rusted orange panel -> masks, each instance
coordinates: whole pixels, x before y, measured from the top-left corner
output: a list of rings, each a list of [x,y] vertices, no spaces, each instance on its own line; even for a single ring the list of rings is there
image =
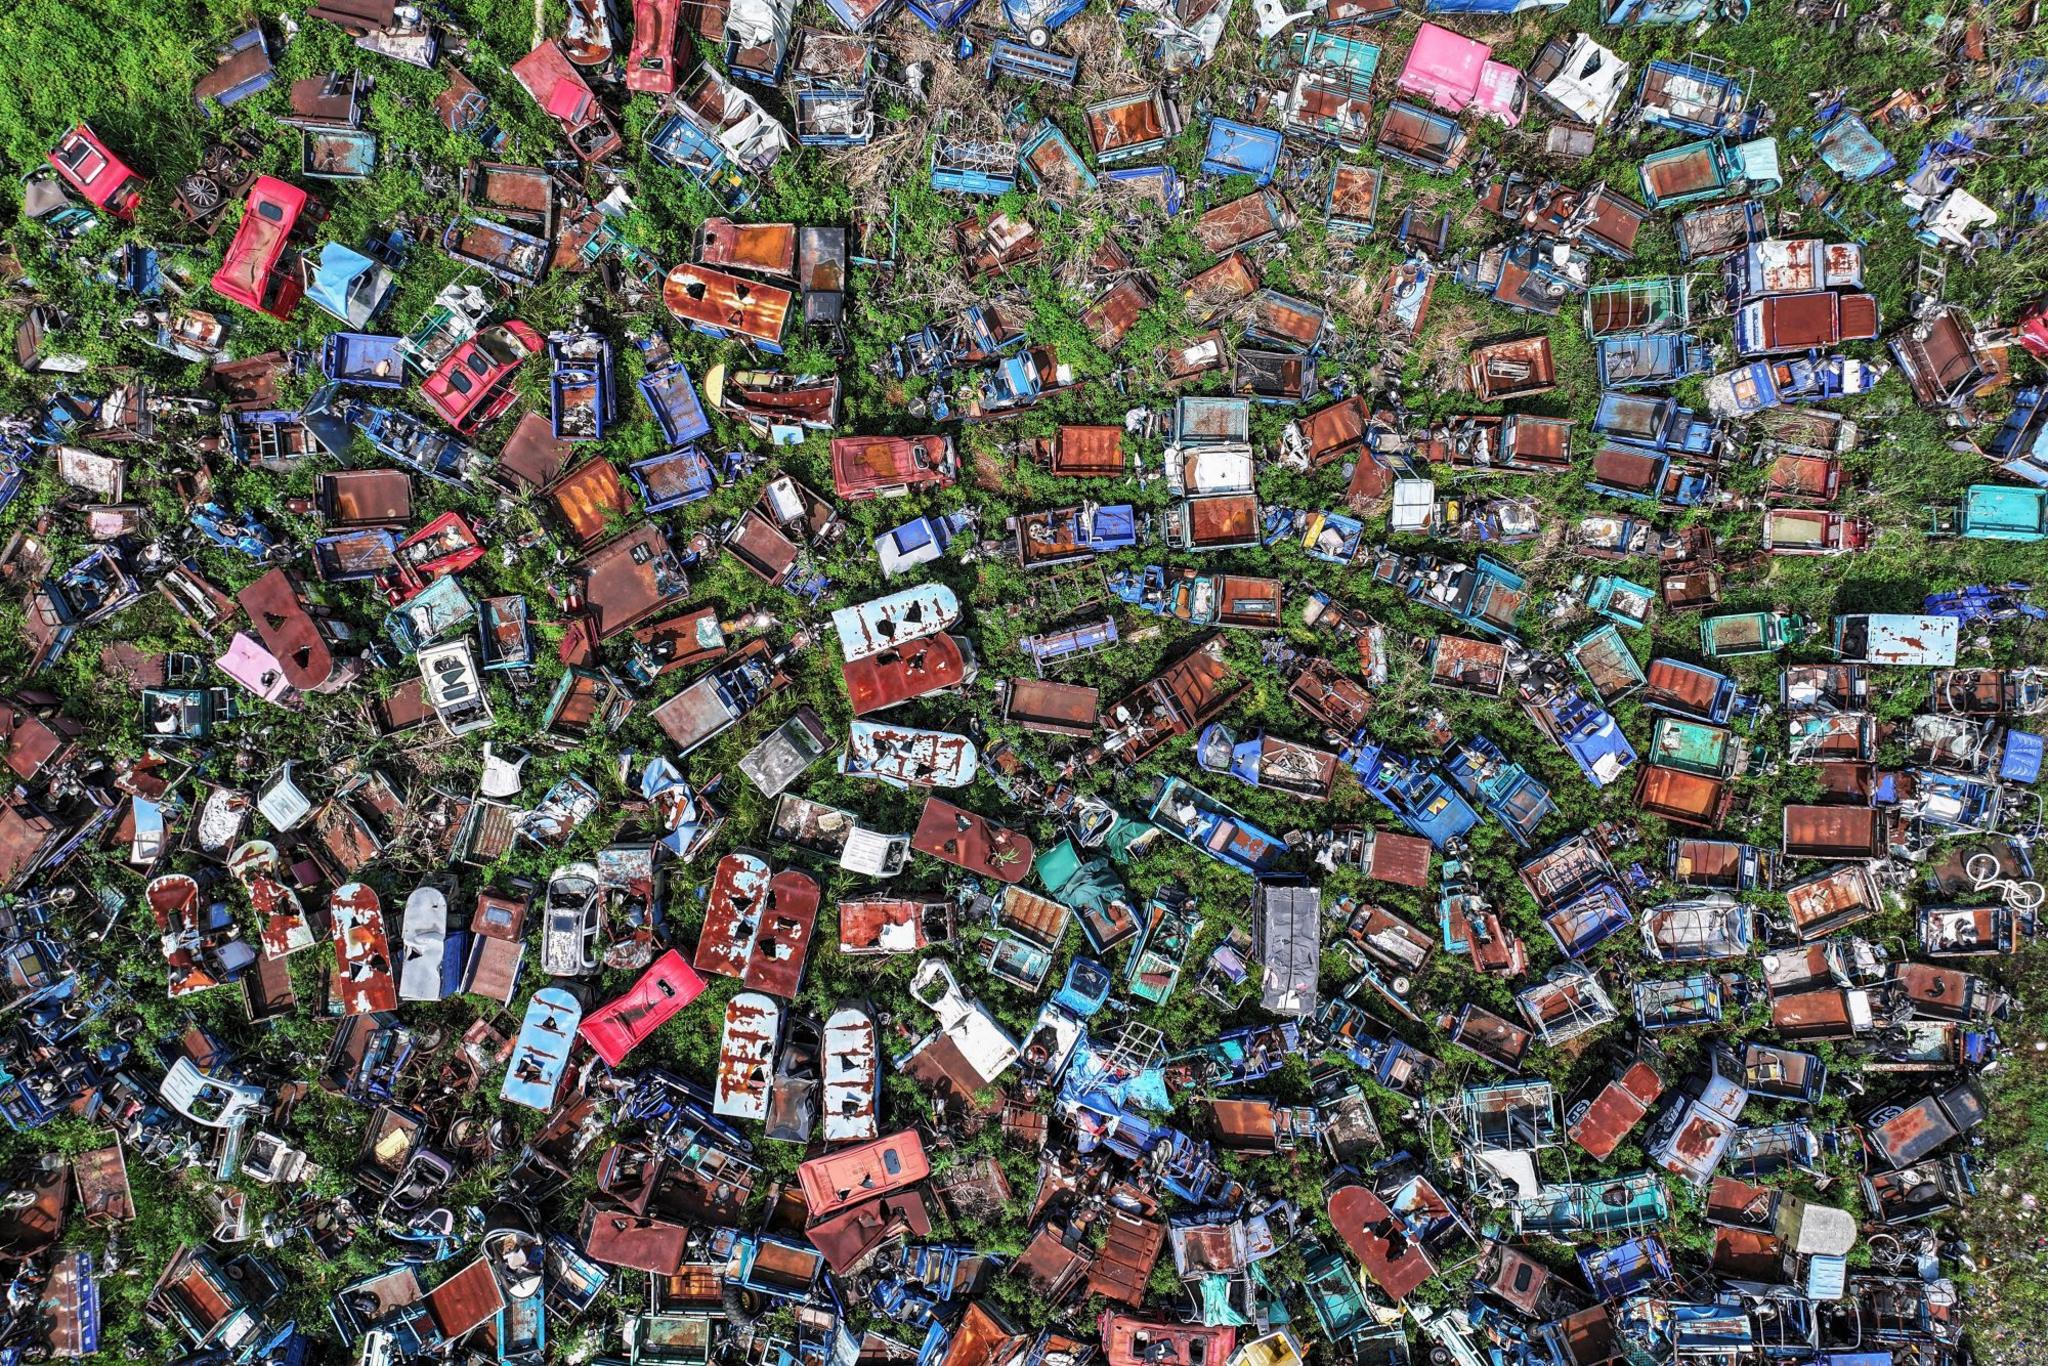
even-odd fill
[[[793,299],[792,291],[744,279],[703,265],[685,264],[674,267],[664,280],[663,303],[675,317],[689,324],[737,334],[774,345],[779,343]]]
[[[727,218],[714,218],[703,222],[698,234],[698,260],[706,265],[758,272],[789,278],[794,276],[797,237],[795,226],[789,223],[738,224]]]
[[[560,478],[548,492],[549,497],[569,527],[578,547],[588,547],[601,540],[612,525],[632,511],[632,502],[612,463],[595,456]]]
[[[333,673],[333,662],[327,643],[302,602],[288,573],[277,567],[246,587],[237,595],[265,648],[277,659],[288,683],[298,691],[310,691],[326,683]]]

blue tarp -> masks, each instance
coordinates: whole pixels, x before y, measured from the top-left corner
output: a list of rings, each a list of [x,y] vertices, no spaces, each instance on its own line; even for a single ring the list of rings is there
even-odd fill
[[[1851,184],[1859,183],[1894,169],[1898,162],[1854,112],[1842,114],[1813,137],[1820,160]]]
[[[328,242],[322,248],[320,260],[306,289],[307,299],[353,328],[363,328],[375,317],[391,294],[395,282],[390,272],[371,258],[340,243]]]

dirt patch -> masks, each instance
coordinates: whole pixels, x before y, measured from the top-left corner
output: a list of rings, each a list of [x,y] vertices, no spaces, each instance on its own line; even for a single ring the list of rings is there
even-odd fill
[[[987,492],[1000,493],[1008,491],[1008,477],[1012,467],[1011,457],[999,448],[984,448],[973,453],[969,466],[971,479],[975,487]]]

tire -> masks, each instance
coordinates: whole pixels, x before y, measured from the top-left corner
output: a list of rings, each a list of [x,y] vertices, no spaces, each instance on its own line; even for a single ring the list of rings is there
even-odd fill
[[[1032,27],[1027,36],[1027,41],[1033,49],[1044,50],[1049,46],[1050,38],[1050,30],[1042,25]]]

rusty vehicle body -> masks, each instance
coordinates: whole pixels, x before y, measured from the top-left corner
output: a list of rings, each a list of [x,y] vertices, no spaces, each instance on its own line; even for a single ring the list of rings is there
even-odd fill
[[[967,638],[947,633],[925,637],[842,665],[842,675],[855,717],[864,717],[933,693],[958,688],[973,679],[977,670]]]
[[[1052,438],[1039,438],[1036,444],[1036,461],[1052,476],[1065,478],[1122,478],[1128,469],[1128,456],[1122,445],[1123,428],[1115,426],[1062,424]]]
[[[470,922],[471,947],[464,971],[464,991],[509,1005],[516,995],[518,980],[525,953],[524,932],[528,900],[479,892]]]
[[[1096,688],[1039,679],[1020,679],[1008,680],[1004,686],[1002,719],[1014,722],[1027,730],[1051,734],[1084,737],[1092,735],[1098,726],[1099,694]]]
[[[1783,849],[1788,856],[1824,859],[1868,859],[1882,857],[1889,847],[1890,824],[1887,812],[1871,807],[1788,805],[1783,810]]]
[[[841,1211],[905,1189],[927,1179],[931,1170],[921,1141],[915,1129],[908,1129],[856,1146],[811,1159],[799,1165],[796,1172],[804,1197],[808,1218],[813,1224]]]
[[[259,639],[280,664],[287,682],[298,691],[313,691],[326,683],[333,674],[333,660],[327,642],[305,607],[285,569],[273,569],[240,591],[238,599],[250,617]]]
[[[566,524],[578,548],[586,549],[604,539],[610,528],[633,511],[633,504],[615,468],[608,460],[594,457],[560,476],[546,491],[546,496]]]
[[[579,1235],[585,1254],[594,1261],[611,1266],[643,1271],[662,1276],[673,1275],[685,1264],[690,1230],[686,1225],[586,1204],[579,1222]]]
[[[1021,883],[1030,873],[1036,851],[1032,841],[1020,833],[998,825],[938,797],[928,797],[910,844],[914,850],[946,863],[1009,884]]]
[[[1719,828],[1734,802],[1734,791],[1724,779],[1653,764],[1644,766],[1639,773],[1635,797],[1638,807],[1669,821],[1707,829]]]
[[[864,1142],[877,1137],[882,1065],[879,1034],[874,1018],[859,1008],[844,1005],[826,1018],[823,1031],[823,1132],[826,1143]]]
[[[674,267],[663,281],[663,300],[670,313],[682,322],[716,335],[733,335],[778,349],[794,297],[790,290],[745,279],[707,266],[687,263]]]
[[[720,658],[727,650],[727,638],[716,607],[704,607],[636,628],[633,635],[635,661],[656,678],[671,671]]]
[[[740,980],[751,989],[794,1001],[803,974],[822,894],[816,881],[801,871],[786,870],[776,873],[769,882],[764,905],[760,912]]]
[[[765,858],[742,848],[720,858],[707,894],[705,918],[692,964],[698,972],[736,978],[744,975],[759,923],[766,908],[772,877]]]
[[[773,998],[757,992],[743,990],[727,1001],[715,1075],[713,1113],[727,1118],[761,1121],[767,1117],[776,1051],[780,1038],[783,1009]]]
[[[901,437],[876,435],[833,438],[829,453],[835,490],[849,500],[905,496],[916,491],[949,488],[958,477],[959,463],[952,437],[937,435]]]
[[[1469,357],[1466,372],[1472,392],[1483,401],[1492,402],[1544,393],[1556,386],[1557,378],[1554,358],[1548,336],[1539,335],[1501,341],[1473,347]]]
[[[575,586],[596,639],[603,641],[637,626],[688,591],[688,583],[661,529],[645,522],[591,550],[568,567],[568,579]]]
[[[1332,1225],[1375,1283],[1397,1302],[1405,1299],[1436,1273],[1436,1266],[1427,1251],[1401,1228],[1401,1222],[1378,1195],[1364,1186],[1348,1185],[1335,1190],[1329,1197],[1328,1212]]]
[[[852,955],[911,953],[935,944],[947,942],[953,937],[955,905],[951,900],[926,900],[878,895],[838,903],[839,952]]]
[[[1287,696],[1289,701],[1329,728],[1348,735],[1356,730],[1370,713],[1373,705],[1372,694],[1360,683],[1340,673],[1326,660],[1314,658],[1292,680]]]
[[[329,897],[328,908],[336,960],[334,988],[340,998],[343,1015],[356,1015],[393,1011],[398,1007],[398,992],[381,904],[375,892],[362,883],[352,882],[337,888]]]
[[[698,227],[696,237],[696,257],[701,264],[794,280],[798,236],[794,224],[788,223],[737,223],[728,218],[714,217],[703,221]]]
[[[1135,764],[1173,738],[1194,730],[1212,720],[1245,685],[1235,680],[1224,657],[1221,636],[1212,634],[1154,678],[1111,706],[1102,721],[1111,735],[1104,747],[1125,764]]]
[[[1567,1121],[1566,1135],[1596,1159],[1604,1162],[1644,1118],[1665,1089],[1662,1078],[1646,1061],[1632,1063],[1620,1077],[1608,1082],[1594,1098],[1581,1107],[1575,1107]]]

